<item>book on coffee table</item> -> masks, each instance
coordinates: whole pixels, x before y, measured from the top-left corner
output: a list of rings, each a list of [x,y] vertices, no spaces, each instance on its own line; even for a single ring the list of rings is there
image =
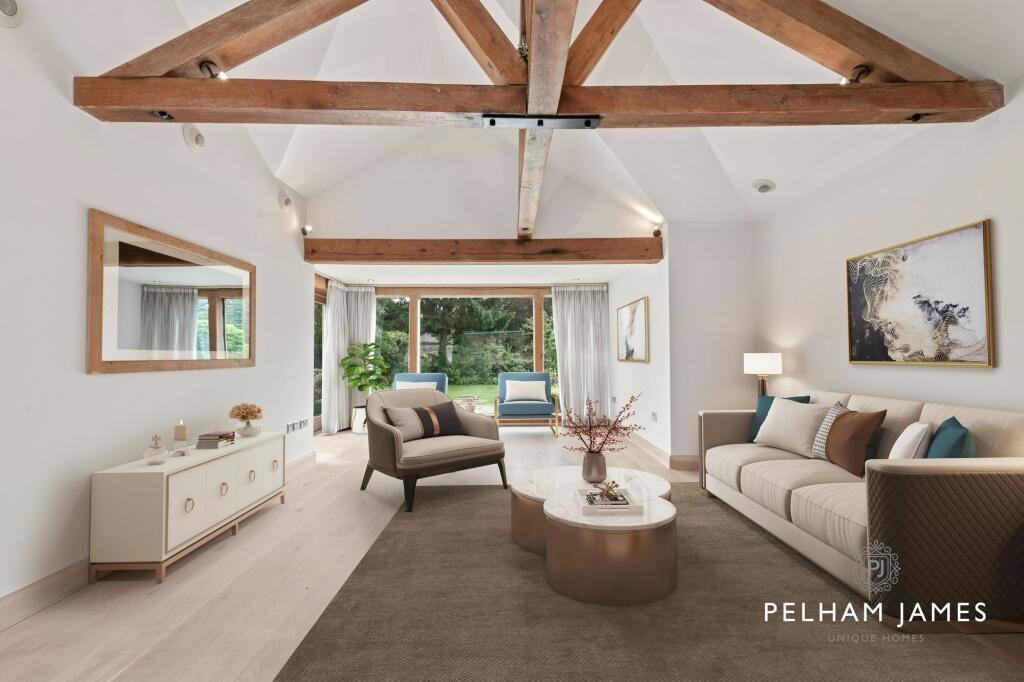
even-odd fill
[[[583,512],[587,514],[616,513],[639,513],[643,511],[643,504],[639,501],[626,489],[617,489],[615,497],[610,499],[602,496],[601,491],[590,489],[579,489],[578,492]]]

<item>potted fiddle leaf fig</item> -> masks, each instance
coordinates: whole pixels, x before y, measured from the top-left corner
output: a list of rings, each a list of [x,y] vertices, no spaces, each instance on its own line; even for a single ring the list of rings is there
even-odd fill
[[[349,346],[346,356],[341,359],[339,364],[346,381],[351,388],[363,394],[387,388],[390,383],[387,376],[389,368],[383,357],[378,344],[372,343],[359,343]],[[365,404],[353,406],[352,413],[352,432],[357,433],[366,433]]]

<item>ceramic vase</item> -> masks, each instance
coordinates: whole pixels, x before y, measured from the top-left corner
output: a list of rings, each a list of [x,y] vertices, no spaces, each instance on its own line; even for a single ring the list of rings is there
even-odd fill
[[[257,435],[262,431],[262,427],[259,423],[251,421],[245,421],[236,431],[237,435],[244,437],[252,437]]]
[[[607,478],[607,470],[605,457],[602,453],[592,452],[588,452],[584,454],[582,468],[582,478],[589,483],[601,483]]]

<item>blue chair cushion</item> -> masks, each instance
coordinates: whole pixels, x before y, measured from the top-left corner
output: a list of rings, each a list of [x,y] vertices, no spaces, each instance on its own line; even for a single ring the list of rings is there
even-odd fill
[[[543,417],[548,418],[554,416],[554,404],[550,402],[532,401],[512,401],[498,404],[498,416],[520,417],[524,418],[529,417]]]

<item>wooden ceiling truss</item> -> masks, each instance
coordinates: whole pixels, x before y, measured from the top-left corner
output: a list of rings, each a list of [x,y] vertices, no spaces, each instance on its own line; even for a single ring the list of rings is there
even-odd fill
[[[617,128],[948,123],[974,121],[1004,106],[1003,85],[992,81],[970,81],[819,0],[703,0],[709,4],[837,73],[836,84],[750,85],[586,86],[587,80],[641,0],[603,0],[573,42],[572,35],[578,0],[521,0],[520,45],[514,46],[479,0],[431,0],[493,85],[291,81],[214,78],[293,38],[364,4],[367,0],[249,0],[234,9],[98,77],[75,78],[74,104],[103,122],[252,123],[480,127],[519,127],[519,171],[516,239],[529,240],[534,233],[551,142],[561,117],[585,118],[587,127]],[[332,241],[329,251],[337,254],[337,239]]]

